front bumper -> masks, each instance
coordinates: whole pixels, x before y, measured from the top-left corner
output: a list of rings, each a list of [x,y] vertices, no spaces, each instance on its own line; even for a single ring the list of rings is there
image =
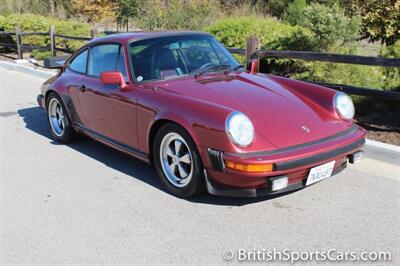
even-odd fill
[[[362,153],[359,152],[365,143],[365,139],[366,131],[354,125],[353,127],[338,135],[312,143],[307,143],[298,147],[293,147],[272,151],[242,154],[225,153],[209,149],[206,150],[209,160],[208,166],[206,163],[206,174],[207,187],[210,194],[229,196],[251,197],[271,195],[304,188],[311,168],[315,167],[334,160],[335,164],[332,175],[336,174],[346,168],[348,162],[353,163],[357,161],[362,157]],[[253,164],[258,163],[262,164],[269,163],[273,164],[273,170],[269,172],[259,173],[251,173],[238,171],[225,167],[226,160],[244,164]],[[283,176],[288,177],[288,182],[287,187],[276,191],[272,191],[271,180]]]
[[[227,187],[216,183],[211,180],[208,175],[206,170],[204,170],[204,175],[206,180],[207,190],[210,194],[219,196],[232,197],[254,197],[271,196],[285,193],[302,189],[306,187],[308,170],[300,174],[302,177],[301,179],[296,181],[289,184],[284,188],[274,191],[272,188],[272,182],[267,182],[266,186],[262,188],[237,188]],[[359,151],[349,155],[345,160],[336,161],[337,165],[333,170],[331,177],[339,173],[344,170],[347,166],[347,161],[354,163],[354,157],[359,157],[359,154],[363,151]],[[283,177],[287,177],[285,176],[277,176],[276,178]],[[268,179],[272,180],[273,178]]]

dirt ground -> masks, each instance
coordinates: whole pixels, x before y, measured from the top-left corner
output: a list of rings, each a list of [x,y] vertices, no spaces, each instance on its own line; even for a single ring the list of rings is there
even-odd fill
[[[389,115],[380,116],[378,115],[372,115],[368,116],[356,117],[356,121],[359,125],[368,130],[368,138],[378,141],[390,144],[399,145],[400,147],[400,112],[396,113],[393,113]]]

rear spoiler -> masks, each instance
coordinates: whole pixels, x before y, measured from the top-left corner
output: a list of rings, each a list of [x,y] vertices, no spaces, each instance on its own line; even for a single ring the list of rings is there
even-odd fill
[[[70,56],[68,55],[66,56],[60,56],[52,57],[44,59],[44,67],[50,69],[59,69],[63,67],[66,61]]]

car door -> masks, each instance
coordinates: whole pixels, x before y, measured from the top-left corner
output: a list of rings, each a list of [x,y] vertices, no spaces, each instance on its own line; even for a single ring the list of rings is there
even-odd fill
[[[62,85],[68,89],[69,100],[72,102],[72,105],[66,104],[69,109],[72,121],[76,123],[82,123],[84,120],[84,115],[79,100],[79,93],[81,81],[83,77],[85,77],[86,73],[88,54],[88,49],[84,49],[75,56],[70,63],[63,74]]]
[[[100,44],[90,47],[87,71],[87,75],[81,80],[81,86],[83,89],[79,91],[79,99],[84,115],[85,127],[100,138],[105,138],[109,142],[113,142],[113,144],[122,145],[129,148],[137,148],[136,107],[136,91],[133,89],[128,92],[122,92],[118,85],[109,85],[103,84],[100,80],[100,73],[108,71],[120,71],[123,75],[128,83],[128,86],[133,86],[128,82],[127,75],[123,48],[122,44],[108,43],[106,44]]]

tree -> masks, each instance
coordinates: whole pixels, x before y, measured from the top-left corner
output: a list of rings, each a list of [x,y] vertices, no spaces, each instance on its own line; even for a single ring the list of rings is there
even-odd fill
[[[263,12],[279,18],[282,18],[283,15],[290,2],[294,1],[292,0],[257,0],[259,1],[254,1],[254,2],[259,9]]]
[[[306,9],[307,5],[306,0],[294,0],[293,2],[289,4],[286,11],[284,15],[284,20],[286,21],[290,24],[294,26],[295,25],[300,25],[304,24],[304,10]]]
[[[105,0],[74,0],[74,8],[76,11],[76,13],[87,17],[89,23],[93,23],[109,17],[114,17],[116,9],[117,9],[117,5],[115,1]]]
[[[72,0],[0,0],[0,14],[19,13],[31,13],[35,14],[56,16],[62,18],[66,18],[72,15]]]
[[[360,12],[362,19],[362,32],[363,38],[367,38],[372,41],[381,41],[382,44],[390,45],[395,43],[396,41],[400,39],[400,0],[367,0],[365,1],[360,1]]]
[[[116,12],[117,20],[118,25],[122,28],[126,28],[127,32],[129,29],[129,20],[138,15],[140,6],[141,6],[142,2],[141,0],[116,0],[117,6]]]

